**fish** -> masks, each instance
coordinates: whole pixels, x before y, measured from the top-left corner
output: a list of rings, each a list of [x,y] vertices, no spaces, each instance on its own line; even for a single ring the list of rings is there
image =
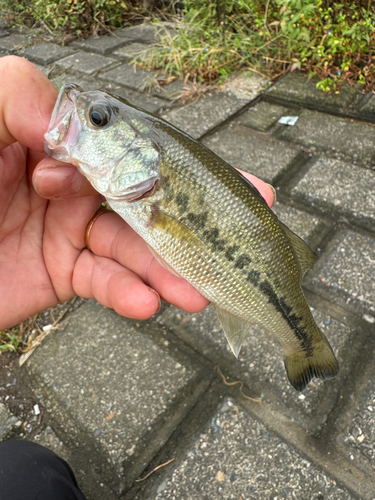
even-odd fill
[[[76,84],[67,84],[60,90],[45,137],[45,151],[54,158],[74,165],[106,199],[110,207],[124,219],[147,243],[153,254],[164,267],[189,282],[212,303],[232,351],[237,358],[241,347],[251,328],[257,324],[269,331],[279,343],[284,353],[284,364],[289,382],[298,391],[302,391],[314,376],[325,380],[338,374],[338,363],[330,345],[313,318],[301,286],[302,278],[318,258],[307,244],[278,219],[255,187],[234,168],[206,147],[162,118],[133,105],[129,101],[102,91],[84,91]]]

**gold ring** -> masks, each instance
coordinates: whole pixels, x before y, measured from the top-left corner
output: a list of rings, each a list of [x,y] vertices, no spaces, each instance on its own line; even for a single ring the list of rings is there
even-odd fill
[[[90,220],[87,225],[85,233],[85,242],[86,248],[90,251],[92,251],[90,247],[89,240],[90,234],[93,226],[96,220],[102,215],[106,213],[111,211],[106,208],[102,206],[101,206]]]

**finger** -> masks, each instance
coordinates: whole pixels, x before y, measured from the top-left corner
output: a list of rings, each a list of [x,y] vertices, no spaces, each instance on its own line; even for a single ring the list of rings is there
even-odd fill
[[[110,259],[94,255],[85,249],[78,258],[73,275],[73,287],[76,294],[84,298],[94,298],[104,306],[112,308],[120,315],[135,319],[147,319],[157,312],[160,308],[160,299],[157,293],[146,285],[137,275]]]
[[[274,187],[251,174],[241,170],[238,171],[255,186],[265,200],[269,207],[272,207],[276,200],[276,192]]]
[[[106,213],[97,219],[90,232],[90,247],[95,254],[112,259],[116,261],[136,274],[148,285],[152,287],[166,301],[188,312],[198,312],[205,308],[209,302],[190,284],[184,279],[174,275],[164,268],[152,255],[145,241],[117,215],[113,213]]]
[[[49,157],[45,157],[36,167],[33,174],[33,184],[35,189],[41,197],[45,198],[58,200],[90,196],[97,194],[97,193],[86,178],[78,172],[77,168],[72,165],[60,162]]]
[[[14,56],[7,56],[0,59],[0,150],[16,141],[28,147],[38,151],[43,151],[44,139],[44,133],[46,132],[57,96],[57,90],[42,72],[33,64],[22,58]]]

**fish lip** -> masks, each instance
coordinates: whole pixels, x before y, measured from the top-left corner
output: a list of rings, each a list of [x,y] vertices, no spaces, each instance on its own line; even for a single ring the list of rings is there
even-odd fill
[[[65,84],[60,90],[52,114],[48,128],[44,136],[45,140],[44,150],[49,155],[58,155],[62,157],[68,154],[67,148],[61,145],[69,134],[75,107],[76,97],[84,91],[77,84]]]
[[[158,176],[154,176],[140,183],[129,188],[128,192],[117,195],[107,192],[105,195],[108,200],[113,201],[125,201],[131,203],[138,201],[150,196],[154,193],[158,180]]]

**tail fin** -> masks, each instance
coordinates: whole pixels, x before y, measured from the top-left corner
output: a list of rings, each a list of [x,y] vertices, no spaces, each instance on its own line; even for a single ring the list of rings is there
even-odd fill
[[[314,346],[314,350],[312,355],[308,356],[303,352],[293,353],[285,357],[284,361],[287,374],[289,381],[296,390],[303,391],[312,378],[317,377],[323,379],[331,378],[337,375],[339,368],[338,363],[327,340],[324,338]]]

